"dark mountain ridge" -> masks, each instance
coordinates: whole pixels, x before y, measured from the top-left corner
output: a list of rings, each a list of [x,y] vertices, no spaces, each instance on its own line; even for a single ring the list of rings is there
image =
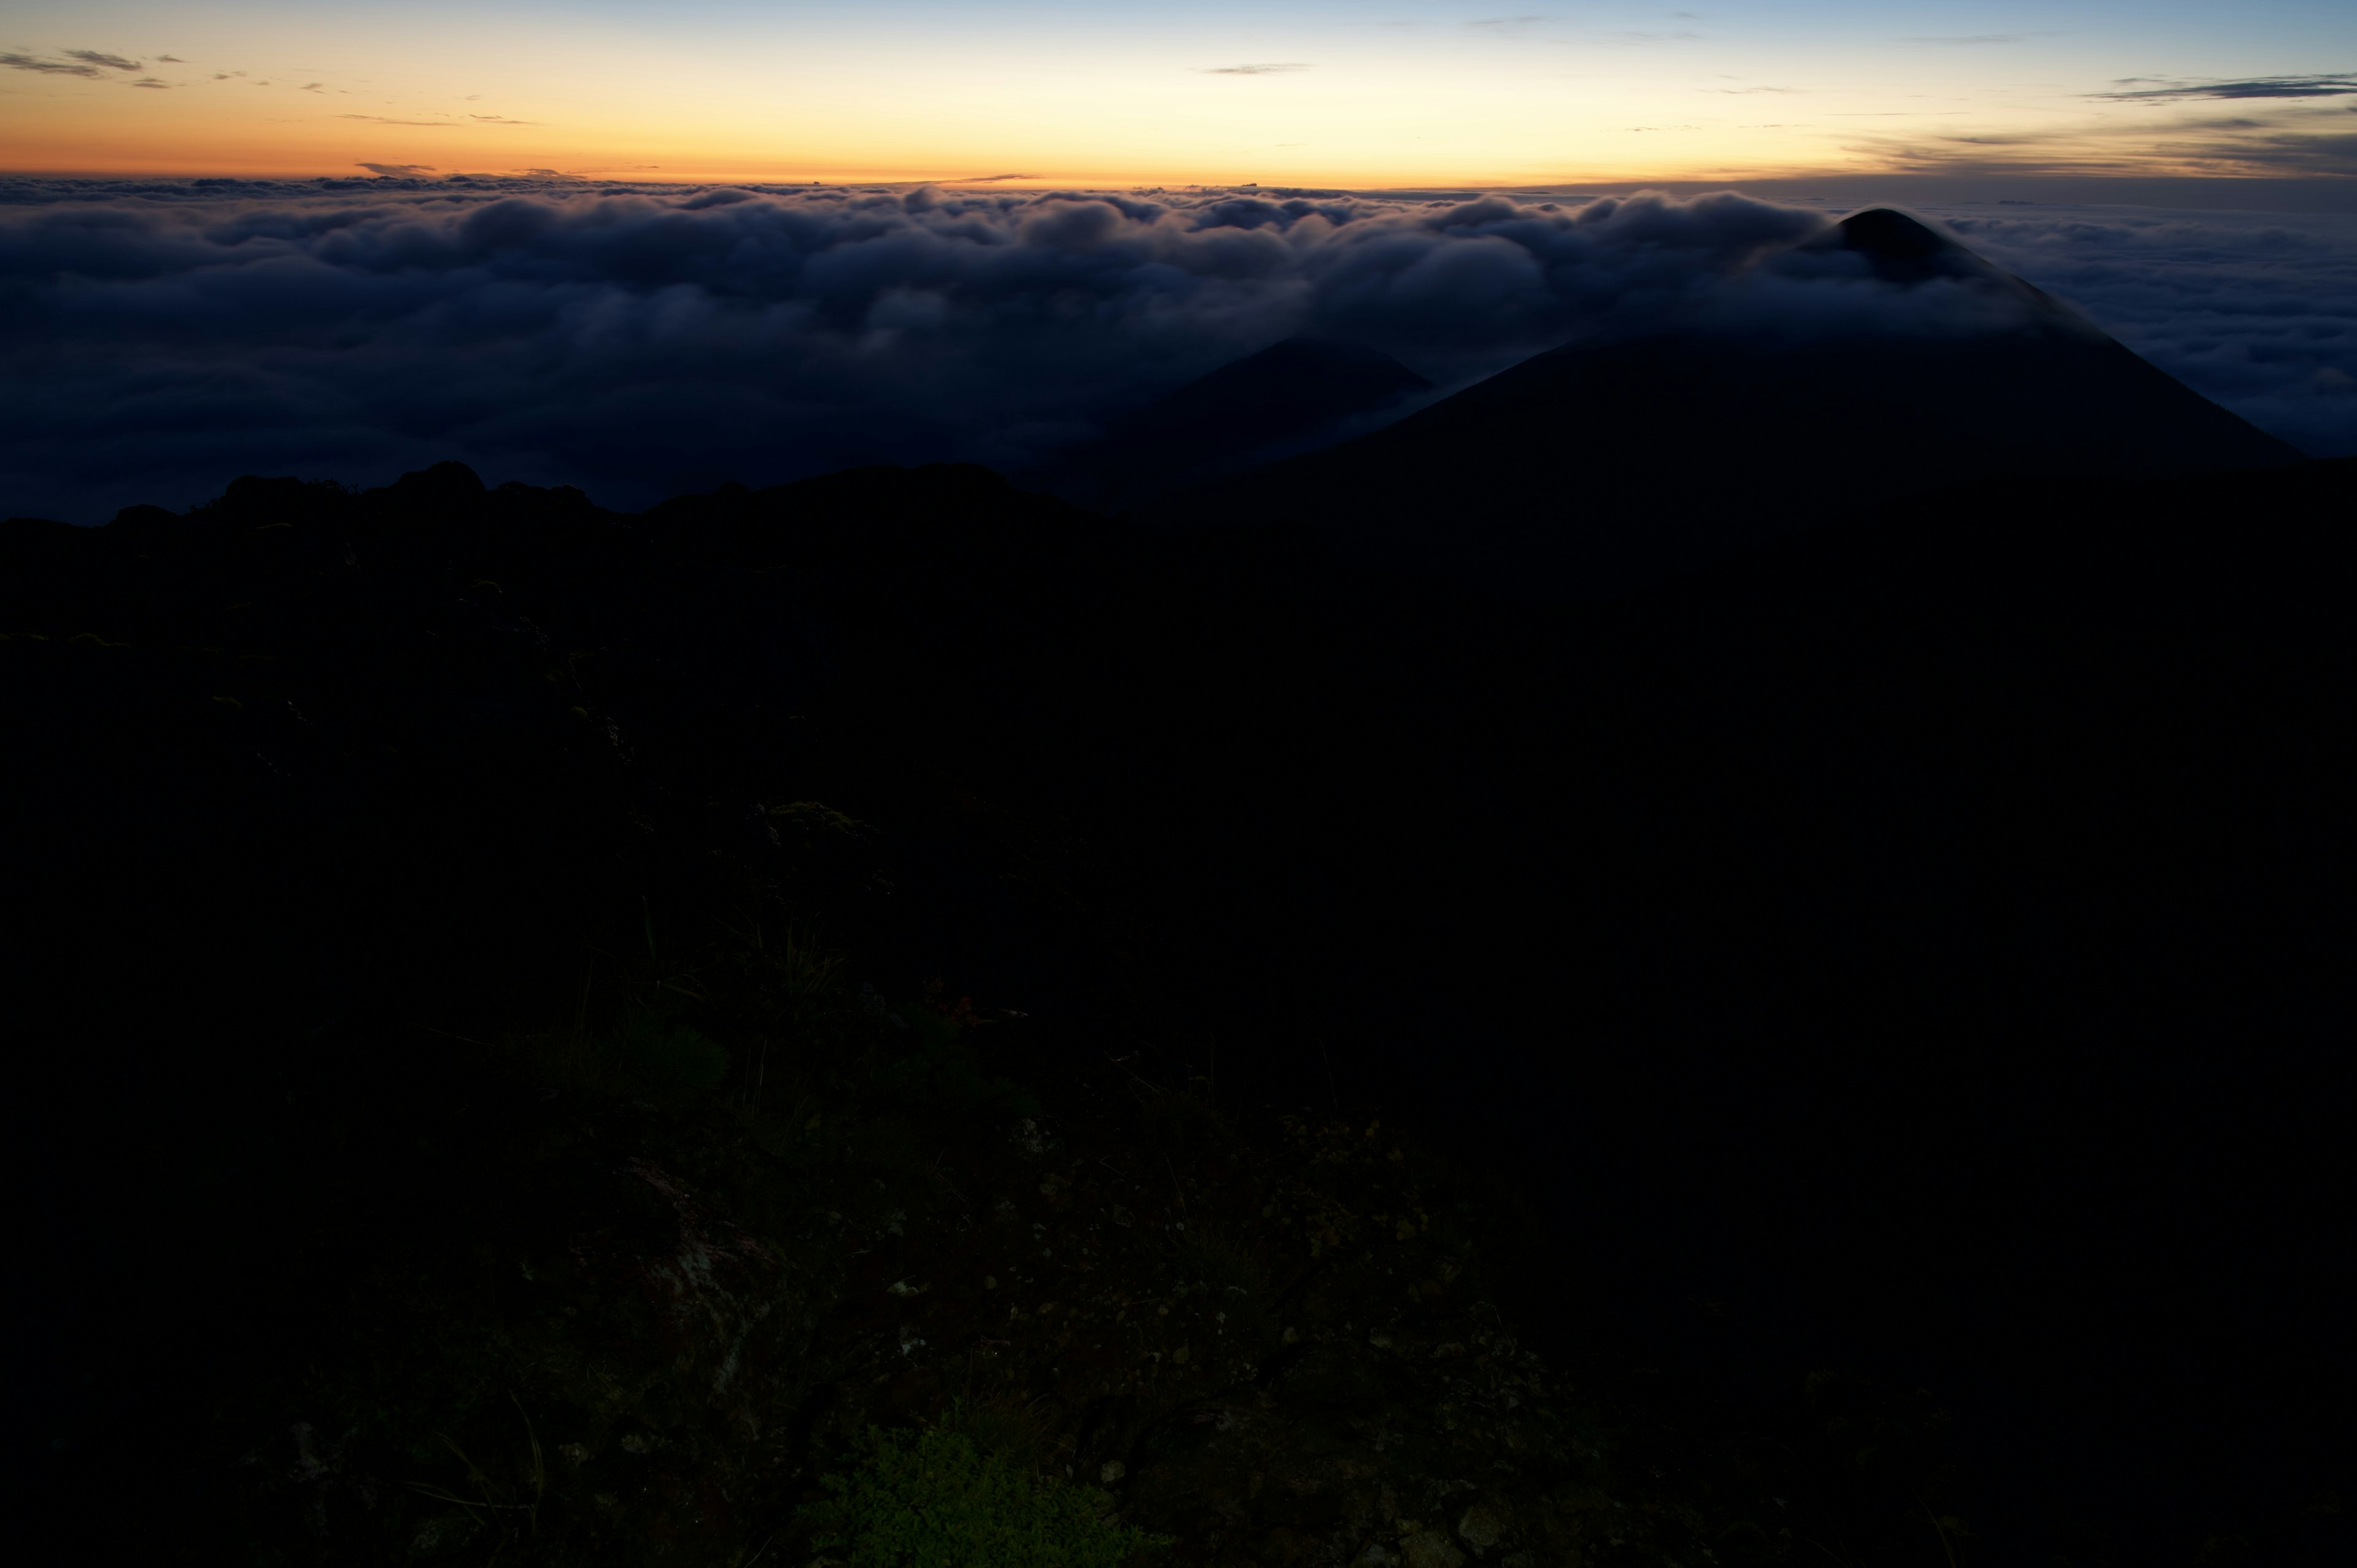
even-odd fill
[[[1852,216],[1824,238],[1761,263],[1753,278],[1772,285],[1778,271],[1848,280],[1864,301],[1856,321],[1793,320],[1770,308],[1697,319],[1633,338],[1571,344],[1537,356],[1383,429],[1323,451],[1291,458],[1161,505],[1151,515],[1175,524],[1203,509],[1229,518],[1305,519],[1349,559],[1395,568],[1444,572],[1529,597],[1593,596],[1714,559],[1813,521],[1951,486],[2009,478],[2146,478],[2276,467],[2301,460],[2299,453],[2186,388],[2059,304],[1904,214],[1878,209]]]

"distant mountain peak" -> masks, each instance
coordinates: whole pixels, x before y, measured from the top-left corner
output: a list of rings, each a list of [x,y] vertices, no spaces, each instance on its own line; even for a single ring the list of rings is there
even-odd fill
[[[1363,436],[1235,477],[1176,510],[1227,519],[1303,520],[1363,563],[1456,574],[1536,597],[1595,595],[1724,556],[1780,533],[1883,500],[1973,482],[2151,478],[2285,466],[2302,455],[2170,378],[2067,308],[1927,223],[1892,209],[1867,209],[1762,265],[1780,285],[1726,316],[1649,324],[1551,349]],[[1862,262],[1877,284],[1856,288]]]
[[[1830,232],[1799,248],[1801,252],[1848,253],[1866,260],[1875,275],[1889,283],[1914,284],[1936,277],[1972,279],[2018,289],[2028,286],[1923,221],[1891,208],[1876,208],[1861,210],[1841,220]]]

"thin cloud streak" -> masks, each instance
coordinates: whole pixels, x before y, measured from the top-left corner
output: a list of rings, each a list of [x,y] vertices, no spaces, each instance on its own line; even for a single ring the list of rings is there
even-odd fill
[[[495,115],[468,115],[463,120],[414,120],[355,113],[341,113],[333,118],[413,128],[468,129],[476,125],[505,127],[538,125],[543,123],[513,120]]]
[[[2310,76],[2262,78],[2235,81],[2197,82],[2092,94],[2095,99],[2118,102],[2159,102],[2209,100],[2279,100],[2357,95],[2357,73],[2341,72]]]
[[[92,65],[45,59],[17,52],[0,52],[0,67],[37,73],[98,79],[104,75],[101,70]]]

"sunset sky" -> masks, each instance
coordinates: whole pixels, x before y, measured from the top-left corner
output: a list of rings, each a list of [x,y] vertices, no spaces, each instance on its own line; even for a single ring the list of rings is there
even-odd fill
[[[16,172],[320,175],[382,169],[587,174],[601,179],[948,180],[1020,175],[1023,183],[1504,184],[1637,177],[1691,178],[1887,169],[2298,175],[2357,171],[2357,8],[2341,0],[2063,0],[2058,4],[1867,4],[1834,0],[1691,0],[1692,9],[1621,3],[1502,11],[1494,0],[1267,0],[1154,5],[872,0],[861,5],[630,0],[253,0],[200,6],[126,0],[18,0],[0,25],[0,165]]]

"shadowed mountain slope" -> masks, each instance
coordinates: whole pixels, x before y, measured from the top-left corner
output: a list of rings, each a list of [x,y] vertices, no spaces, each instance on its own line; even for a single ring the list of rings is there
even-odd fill
[[[1958,484],[2031,476],[2138,478],[2279,467],[2300,454],[2184,386],[2043,294],[1900,213],[1879,209],[1855,215],[1824,238],[1769,261],[1749,279],[1751,305],[1704,314],[1636,338],[1575,344],[1540,355],[1379,432],[1232,479],[1161,510],[1173,522],[1205,506],[1224,518],[1306,519],[1347,555],[1369,564],[1447,571],[1501,589],[1543,596],[1588,596],[1710,559],[1802,523]],[[1840,283],[1844,317],[1826,321],[1804,313]],[[1785,282],[1821,285],[1779,297]]]
[[[1387,354],[1364,345],[1298,335],[1213,371],[1112,424],[1104,441],[1076,455],[1046,478],[1054,488],[1100,504],[1125,505],[1167,493],[1179,485],[1216,478],[1251,465],[1353,435],[1416,395],[1432,391],[1434,383]]]

